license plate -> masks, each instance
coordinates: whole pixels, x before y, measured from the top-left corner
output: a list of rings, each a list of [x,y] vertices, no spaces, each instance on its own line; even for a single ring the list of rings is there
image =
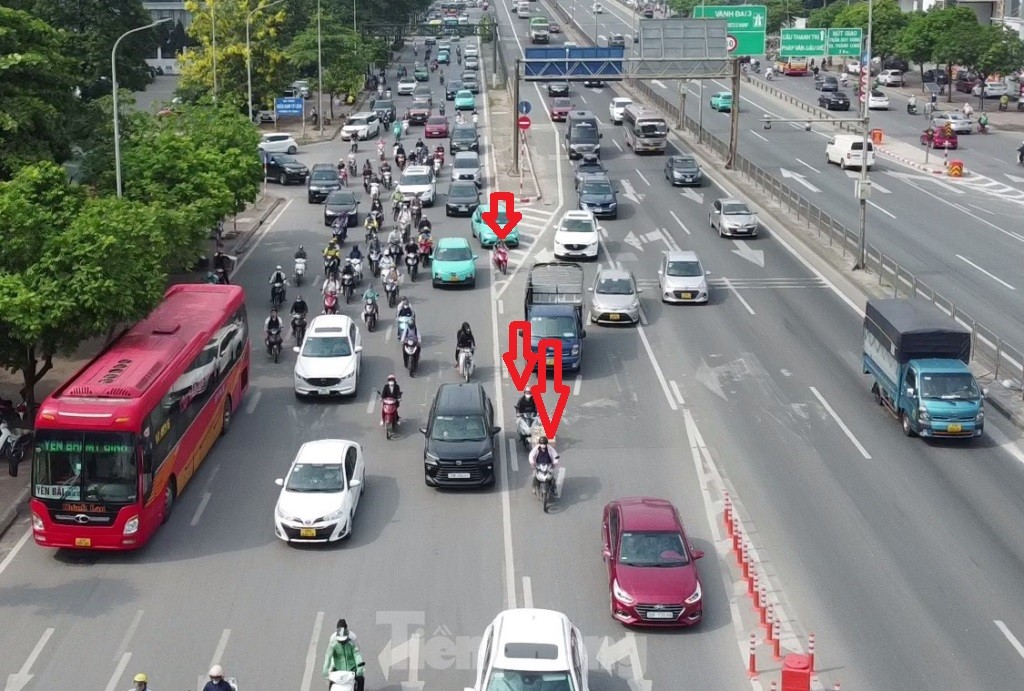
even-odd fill
[[[622,315],[616,314],[611,314],[609,315],[608,315],[610,320],[615,321],[616,321],[620,320],[621,316]]]
[[[75,538],[75,547],[91,547],[91,538]]]
[[[547,358],[546,360],[546,364],[549,366],[553,366],[555,363],[554,358]]]
[[[464,212],[468,211],[468,207],[466,206],[460,206],[459,205],[458,210]]]
[[[962,431],[962,424],[948,424],[948,432],[953,433],[958,433]]]
[[[447,280],[450,282],[456,282],[459,280],[457,276],[453,275],[450,275]]]
[[[667,611],[652,611],[647,613],[646,617],[649,619],[674,619],[675,617],[674,613]]]
[[[682,292],[679,296],[683,299],[691,299],[692,297],[692,293],[688,292]]]
[[[457,472],[448,474],[449,479],[470,479],[471,474],[467,472]]]
[[[320,388],[319,390],[318,388],[318,393],[322,395],[329,395],[331,394],[331,390],[326,388]]]
[[[316,537],[316,529],[310,528],[300,528],[300,537],[311,538]]]

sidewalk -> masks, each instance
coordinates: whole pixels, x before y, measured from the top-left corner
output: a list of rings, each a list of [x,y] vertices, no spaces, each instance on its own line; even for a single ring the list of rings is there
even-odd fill
[[[270,195],[263,195],[250,207],[236,218],[225,223],[224,243],[228,254],[236,255],[245,251],[258,230],[281,202],[281,198]],[[18,478],[8,476],[6,458],[0,473],[0,538],[20,515],[27,511],[31,470],[30,457],[20,463]],[[55,357],[53,367],[35,387],[35,398],[38,403],[64,382],[102,349],[103,339],[95,339],[81,345],[73,357]],[[19,393],[22,386],[21,374],[13,375],[6,371],[0,371],[0,396],[16,401],[20,400]],[[189,274],[176,274],[169,277],[169,284],[202,281],[206,271],[197,271]]]
[[[533,155],[524,138],[520,136],[520,149],[519,164],[523,174],[512,174],[513,146],[512,122],[516,116],[514,105],[505,83],[500,82],[496,88],[490,78],[493,71],[493,56],[490,50],[480,51],[484,56],[488,86],[485,95],[487,99],[487,127],[484,150],[492,157],[495,165],[495,179],[493,189],[497,191],[511,191],[517,194],[517,201],[523,204],[542,200],[542,194],[533,163]]]

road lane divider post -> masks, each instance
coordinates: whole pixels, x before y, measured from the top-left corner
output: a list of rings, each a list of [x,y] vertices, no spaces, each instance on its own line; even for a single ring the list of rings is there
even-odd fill
[[[772,631],[774,616],[774,607],[773,603],[767,603],[765,610],[761,619],[761,623],[766,631],[766,635],[765,642],[770,644],[773,638]]]
[[[732,523],[733,511],[731,498],[727,490],[723,492],[723,517],[729,538],[732,537],[733,527]]]
[[[775,616],[772,623],[771,633],[772,653],[774,660],[781,660],[780,650],[781,624],[779,617]]]
[[[807,658],[809,667],[812,672],[814,671],[815,653],[815,637],[813,632],[808,634],[808,649]]]
[[[732,529],[731,533],[732,541],[732,550],[737,553],[737,557],[740,549],[741,531],[738,515],[733,514],[732,519]]]
[[[742,570],[742,576],[744,579],[748,578],[749,573],[748,556],[748,542],[745,538],[741,538],[741,547],[737,554],[737,561]]]
[[[756,651],[757,645],[756,638],[756,634],[752,633],[751,632],[749,642],[748,673],[751,678],[756,678],[758,675],[756,668]]]
[[[759,601],[757,607],[757,612],[759,620],[759,624],[763,627],[766,623],[767,599],[767,589],[764,583],[761,583],[759,591]]]
[[[760,582],[760,578],[755,572],[753,583],[753,590],[752,594],[753,598],[753,605],[755,613],[759,611],[761,606],[761,596],[765,589],[764,585]]]

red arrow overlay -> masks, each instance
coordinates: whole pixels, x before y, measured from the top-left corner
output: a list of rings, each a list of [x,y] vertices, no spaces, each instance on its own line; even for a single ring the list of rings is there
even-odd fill
[[[514,206],[514,194],[510,192],[499,192],[490,192],[488,209],[482,213],[481,218],[496,235],[500,240],[505,240],[523,217],[521,212],[515,211]],[[499,213],[505,216],[506,221],[503,227],[499,222]]]
[[[551,338],[540,339],[534,360],[536,365],[539,369],[538,376],[538,383],[531,387],[531,391],[538,410],[538,414],[547,437],[551,440],[557,436],[557,431],[567,403],[570,392],[570,387],[562,382],[562,359],[563,345],[561,339]],[[549,415],[542,395],[547,389],[547,381],[549,370],[548,359],[552,361],[553,387],[558,396],[554,412]],[[551,357],[546,357],[549,350],[553,351]]]
[[[532,328],[529,321],[520,320],[510,322],[508,326],[508,350],[501,355],[513,384],[517,391],[522,392],[526,389],[530,377],[537,365],[539,355],[531,350]],[[525,365],[521,373],[517,368],[520,340],[522,344],[522,348],[525,360]]]

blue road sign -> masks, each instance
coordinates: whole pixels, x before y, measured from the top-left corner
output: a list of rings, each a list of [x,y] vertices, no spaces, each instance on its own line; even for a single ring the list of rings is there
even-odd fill
[[[523,100],[518,103],[517,109],[520,114],[524,115],[528,115],[532,110],[532,106],[529,101]]]
[[[275,99],[275,108],[279,116],[295,115],[300,116],[304,113],[304,101],[302,97],[280,97]]]
[[[625,49],[604,47],[572,48],[553,47],[525,48],[525,79],[534,81],[562,77],[599,77],[605,80],[621,79],[623,74],[623,61]]]

